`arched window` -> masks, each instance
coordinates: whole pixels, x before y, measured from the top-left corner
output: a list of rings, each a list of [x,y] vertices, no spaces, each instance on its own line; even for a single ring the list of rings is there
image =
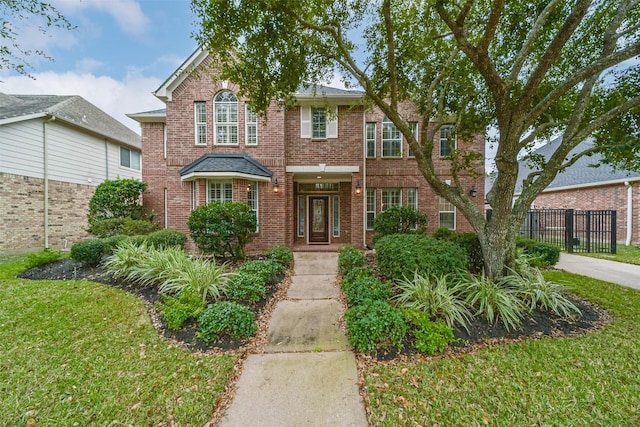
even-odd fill
[[[238,145],[238,100],[235,94],[229,91],[222,91],[217,94],[214,99],[215,144]]]

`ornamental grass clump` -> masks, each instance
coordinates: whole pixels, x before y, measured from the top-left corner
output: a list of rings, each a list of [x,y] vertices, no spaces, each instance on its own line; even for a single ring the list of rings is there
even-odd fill
[[[513,288],[509,283],[503,281],[498,283],[493,281],[483,273],[478,275],[469,275],[467,279],[462,281],[466,295],[466,302],[475,309],[474,316],[481,316],[485,318],[489,324],[496,324],[500,319],[507,331],[518,329],[521,325],[521,320],[523,316],[523,304],[519,296],[518,290]]]
[[[196,291],[203,301],[210,299],[215,301],[219,300],[227,285],[229,280],[236,273],[231,273],[225,272],[226,264],[216,265],[215,262],[200,258],[192,258],[189,263],[185,263],[180,271],[175,271],[176,275],[166,280],[160,285],[159,290],[164,293],[176,294],[187,288],[190,288]]]

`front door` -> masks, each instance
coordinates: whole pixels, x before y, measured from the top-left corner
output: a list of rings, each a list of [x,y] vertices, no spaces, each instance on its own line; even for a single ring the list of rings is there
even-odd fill
[[[309,218],[308,222],[309,226],[309,243],[329,243],[329,223],[328,219],[329,205],[329,196],[310,196],[308,199],[309,207],[308,212]]]

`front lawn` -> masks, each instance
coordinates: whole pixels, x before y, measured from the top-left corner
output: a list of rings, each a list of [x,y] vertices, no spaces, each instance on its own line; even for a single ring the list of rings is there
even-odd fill
[[[611,322],[602,330],[579,337],[547,338],[492,347],[462,355],[444,356],[429,361],[381,365],[365,370],[366,401],[371,425],[391,426],[406,425],[640,425],[640,375],[637,370],[640,357],[640,291],[564,272],[549,272],[544,275],[548,280],[569,283],[578,295],[598,304],[611,314]]]
[[[221,395],[232,372],[236,357],[227,355],[200,355],[168,344],[159,338],[140,299],[113,287],[88,281],[31,281],[14,278],[24,268],[22,261],[14,258],[0,263],[0,410],[3,422],[10,425],[201,425],[210,420],[217,398]]]

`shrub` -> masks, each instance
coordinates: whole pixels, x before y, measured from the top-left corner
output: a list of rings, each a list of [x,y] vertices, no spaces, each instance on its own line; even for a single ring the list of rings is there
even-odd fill
[[[529,263],[534,266],[547,266],[554,265],[559,261],[560,253],[560,249],[548,243],[540,242],[530,239],[517,239],[516,243],[516,247],[523,249],[525,254],[529,257]]]
[[[188,288],[194,289],[204,302],[209,298],[215,300],[219,300],[228,283],[229,279],[236,274],[225,272],[225,264],[218,266],[215,262],[199,258],[194,258],[182,264],[179,271],[175,271],[175,275],[165,280],[160,286],[159,291],[166,293],[179,293]]]
[[[284,245],[276,245],[267,252],[267,256],[272,260],[276,262],[281,267],[279,272],[282,273],[291,267],[294,259],[292,249]]]
[[[423,276],[416,272],[412,279],[404,278],[395,282],[399,292],[394,299],[405,307],[423,312],[432,320],[439,318],[444,320],[449,327],[453,327],[456,322],[466,329],[471,315],[467,308],[463,286],[458,282],[450,283],[451,276],[445,275],[434,277],[427,275]]]
[[[396,234],[424,234],[425,232],[428,219],[427,215],[421,213],[412,207],[404,206],[394,206],[386,209],[377,215],[374,222],[374,241],[384,236]]]
[[[204,252],[223,257],[229,255],[235,259],[244,259],[244,246],[251,240],[251,233],[255,232],[257,225],[255,214],[246,203],[234,202],[214,202],[198,207],[191,212],[188,223],[192,238],[197,246]]]
[[[275,265],[270,261],[266,261],[254,260],[243,263],[238,269],[238,274],[249,274],[253,275],[258,276],[263,284],[271,283],[274,275],[276,272]]]
[[[157,230],[157,226],[150,221],[137,219],[125,218],[109,218],[107,219],[95,220],[87,230],[92,234],[98,237],[103,238],[110,237],[116,235],[125,235],[129,236],[140,235],[145,235]]]
[[[363,304],[355,306],[346,311],[345,316],[350,342],[358,351],[367,352],[377,349],[387,349],[394,347],[398,349],[402,348],[404,338],[408,328],[401,311],[391,306],[388,302],[379,300],[366,300]]]
[[[143,192],[147,187],[147,184],[135,179],[126,179],[106,180],[97,186],[89,204],[88,222],[90,226],[99,221],[111,218],[121,218],[146,219],[143,206],[141,204],[141,196]]]
[[[339,272],[343,276],[353,269],[357,267],[363,267],[366,263],[366,259],[362,251],[357,249],[352,246],[346,246],[338,250],[339,258],[338,256]]]
[[[482,250],[477,234],[471,232],[465,233],[458,233],[447,228],[439,228],[434,234],[434,239],[452,241],[462,247],[467,255],[469,271],[473,273],[480,273],[484,267],[484,262]]]
[[[374,278],[373,272],[369,269],[364,267],[356,267],[352,269],[342,278],[341,285],[343,289],[347,287],[351,284],[360,279],[365,278]]]
[[[208,305],[198,316],[197,337],[207,342],[215,341],[221,334],[228,334],[235,338],[241,338],[251,336],[257,331],[257,327],[254,313],[244,306],[233,302],[224,301]]]
[[[204,308],[204,304],[198,294],[194,290],[186,289],[176,296],[161,295],[162,303],[158,304],[158,308],[162,313],[163,318],[166,321],[168,329],[177,330],[181,329],[185,322],[192,318],[197,318],[200,313]]]
[[[265,297],[266,293],[265,283],[261,277],[252,273],[237,273],[229,282],[225,290],[225,294],[230,301],[256,303]]]
[[[427,313],[413,309],[403,311],[404,316],[413,325],[412,332],[414,339],[414,344],[417,350],[428,355],[433,355],[439,352],[443,352],[449,344],[457,341],[452,328],[441,321],[433,322]]]
[[[43,266],[54,262],[59,260],[63,258],[63,255],[61,251],[57,251],[48,248],[37,252],[29,253],[26,257],[26,265],[27,269]]]
[[[104,252],[104,242],[100,239],[89,239],[75,243],[72,247],[70,253],[71,258],[87,266],[96,266],[101,262]]]
[[[128,240],[128,236],[122,235],[116,235],[108,237],[102,239],[104,246],[104,251],[105,255],[112,255],[118,246],[124,242]]]
[[[128,236],[147,235],[157,230],[158,226],[150,221],[135,219],[125,219],[122,226],[122,232],[117,234],[123,234]]]
[[[185,244],[187,240],[187,236],[185,233],[175,230],[166,229],[162,230],[156,231],[146,236],[146,240],[148,244],[156,248],[161,249],[177,246],[183,249]]]
[[[581,313],[580,309],[567,298],[565,293],[568,289],[564,285],[546,280],[540,270],[536,268],[532,268],[522,275],[515,274],[503,277],[502,279],[518,290],[519,297],[528,308],[530,310],[537,308],[541,310],[551,312],[559,316],[572,317]]]
[[[523,306],[516,290],[504,282],[496,283],[483,274],[475,276],[468,276],[467,282],[463,282],[467,296],[467,303],[476,309],[475,316],[481,316],[485,318],[489,324],[495,324],[500,319],[507,330],[516,329],[521,325],[521,319],[523,310]]]
[[[361,277],[344,287],[347,303],[351,306],[362,304],[366,300],[388,300],[392,295],[392,290],[390,284],[386,282],[382,282],[374,277]]]
[[[449,241],[432,239],[422,235],[410,235],[398,234],[383,237],[376,244],[376,254],[378,268],[383,275],[392,278],[412,277],[416,271],[421,275],[430,274],[438,276],[467,269],[467,256],[463,249],[455,243]]]
[[[452,240],[454,235],[456,234],[455,230],[452,230],[446,227],[440,227],[435,231],[433,236],[435,239],[444,240]]]

